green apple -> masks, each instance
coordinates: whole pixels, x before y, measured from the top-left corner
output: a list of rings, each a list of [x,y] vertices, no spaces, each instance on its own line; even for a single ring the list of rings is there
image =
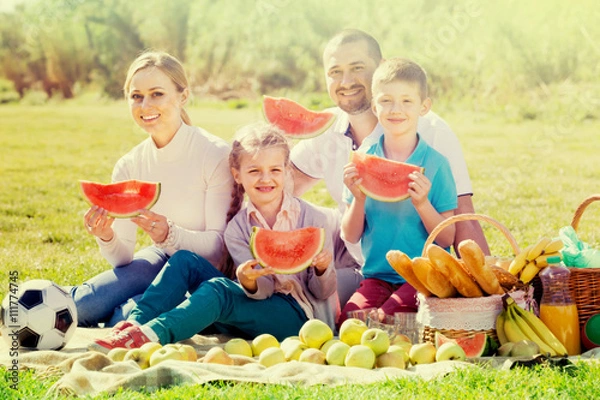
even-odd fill
[[[368,328],[365,322],[361,320],[354,318],[349,318],[342,323],[339,330],[339,336],[341,341],[351,346],[357,345],[361,343],[361,339],[362,335]]]
[[[372,349],[376,356],[386,353],[390,345],[389,336],[386,332],[381,329],[377,328],[369,328],[362,334],[361,339],[361,344],[369,347]]]
[[[259,363],[265,367],[269,367],[286,361],[284,353],[282,349],[278,347],[270,347],[265,349],[260,353],[259,358]]]
[[[264,350],[268,348],[275,347],[279,348],[280,346],[279,341],[271,334],[266,333],[257,336],[253,339],[251,345],[253,356],[259,356]]]
[[[174,348],[182,354],[184,362],[185,361],[189,361],[193,362],[197,361],[197,355],[196,351],[193,346],[185,344],[175,343],[171,343],[164,346],[167,347],[172,347]]]
[[[395,344],[393,344],[388,348],[388,352],[393,352],[402,355],[405,365],[409,363],[410,359],[409,355],[410,347],[408,349],[405,347]]]
[[[309,347],[300,340],[291,340],[286,343],[281,347],[284,353],[285,359],[289,361],[290,360],[299,360],[300,354]]]
[[[435,362],[436,348],[434,344],[430,342],[425,342],[413,345],[412,344],[409,354],[411,364],[415,365],[422,364],[427,364]]]
[[[388,367],[393,367],[402,369],[406,368],[403,349],[402,352],[393,351],[389,351],[378,356],[377,356],[375,364],[377,368]]]
[[[338,341],[329,346],[326,353],[326,361],[328,365],[336,365],[343,366],[347,354],[350,348],[349,345],[341,341]]]
[[[514,343],[514,344],[509,354],[514,357],[530,357],[540,353],[539,345],[533,341],[524,339]]]
[[[333,344],[341,342],[339,339],[335,339],[335,338],[326,342],[321,346],[320,350],[324,352],[326,355],[328,350]]]
[[[372,369],[375,363],[376,357],[374,352],[370,347],[358,344],[360,345],[351,346],[347,353],[345,358],[344,365],[348,367],[358,367],[368,369]]]
[[[310,348],[320,349],[324,343],[332,339],[333,337],[333,332],[331,328],[324,322],[318,319],[311,319],[304,323],[299,332],[299,336],[301,341],[305,343]]]
[[[222,348],[218,346],[215,346],[208,350],[202,360],[203,363],[219,364],[226,365],[235,365],[234,361],[228,353]]]
[[[280,344],[280,347],[283,349],[288,342],[300,341],[300,337],[298,336],[288,336],[290,337],[286,337]]]
[[[461,346],[454,342],[445,342],[441,346],[437,348],[435,359],[437,361],[449,361],[447,360],[463,361],[467,358],[464,350]]]
[[[224,346],[224,350],[229,354],[234,354],[243,355],[249,357],[253,356],[252,348],[250,344],[245,340],[241,338],[233,338],[226,342]]]
[[[182,353],[176,348],[172,346],[164,346],[164,347],[154,352],[150,358],[150,366],[154,366],[165,361],[170,360],[182,361],[183,357]]]
[[[150,361],[152,355],[157,351],[162,349],[161,343],[153,342],[149,342],[144,344],[139,348],[129,350],[124,357],[124,361],[131,360],[135,361],[139,365],[141,369],[145,369],[151,366]]]
[[[113,348],[107,353],[107,357],[113,361],[116,362],[123,361],[125,356],[129,350],[130,349],[124,348]]]
[[[298,361],[311,363],[316,364],[325,364],[326,356],[322,351],[316,348],[311,348],[309,347],[300,354]]]

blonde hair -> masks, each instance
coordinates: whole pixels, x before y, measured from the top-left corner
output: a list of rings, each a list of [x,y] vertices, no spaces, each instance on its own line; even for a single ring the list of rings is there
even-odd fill
[[[272,125],[264,123],[257,123],[245,127],[241,129],[236,133],[229,156],[229,166],[234,169],[239,170],[241,166],[241,160],[243,155],[254,155],[262,150],[274,148],[279,148],[284,151],[285,165],[288,166],[290,161],[290,148],[289,143],[283,132],[278,128]],[[234,182],[231,198],[230,208],[227,213],[226,221],[229,222],[238,213],[241,208],[243,203],[245,190],[241,184]],[[225,249],[224,258],[221,263],[221,271],[227,276],[234,275],[235,266],[226,248]]]
[[[403,81],[418,84],[421,100],[425,100],[428,96],[427,77],[425,70],[418,64],[410,60],[402,58],[390,58],[392,59],[385,60],[378,66],[373,75],[372,82],[372,94],[376,93],[380,84],[385,84],[397,81]]]
[[[123,89],[126,98],[129,92],[132,79],[135,74],[141,70],[146,68],[155,67],[169,77],[180,93],[190,86],[183,66],[177,58],[165,52],[153,51],[146,51],[136,58],[129,67]],[[184,123],[191,125],[191,120],[185,109],[181,109],[181,117]]]

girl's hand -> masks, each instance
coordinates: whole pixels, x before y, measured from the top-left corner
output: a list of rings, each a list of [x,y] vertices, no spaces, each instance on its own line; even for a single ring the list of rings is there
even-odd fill
[[[322,250],[313,260],[313,265],[316,269],[317,271],[317,275],[322,275],[329,266],[331,263],[333,258],[331,253],[326,250]]]
[[[112,223],[114,222],[114,218],[109,216],[107,211],[97,206],[92,206],[86,213],[84,216],[84,223],[88,232],[94,236],[97,237],[106,242],[110,241],[114,236],[114,232],[112,228]]]
[[[428,194],[431,188],[431,183],[425,175],[420,172],[414,172],[409,174],[409,178],[413,181],[409,183],[409,187],[408,192],[411,198],[413,205],[417,208],[421,205],[428,202]]]
[[[364,200],[367,196],[359,189],[358,184],[360,184],[362,180],[359,175],[354,163],[350,163],[344,166],[343,181],[353,195],[357,200]]]
[[[256,280],[262,276],[271,275],[275,273],[271,267],[257,268],[258,269],[253,268],[258,265],[258,261],[254,260],[249,260],[238,266],[236,275],[241,285],[248,291],[252,293],[256,292],[257,288]]]
[[[167,239],[169,232],[169,225],[165,216],[144,209],[140,211],[140,215],[130,219],[137,225],[148,234],[155,244],[163,242]]]

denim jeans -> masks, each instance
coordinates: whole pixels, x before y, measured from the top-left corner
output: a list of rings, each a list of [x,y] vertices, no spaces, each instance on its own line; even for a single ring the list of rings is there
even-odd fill
[[[166,263],[169,257],[159,248],[152,246],[137,251],[132,262],[103,272],[80,285],[72,287],[70,291],[77,307],[78,325],[85,327],[93,327],[102,322],[107,326],[111,326],[127,317],[128,312],[132,304],[131,299],[143,293]]]
[[[293,296],[276,293],[267,299],[255,300],[248,297],[239,284],[225,277],[205,259],[189,251],[179,251],[173,255],[163,270],[146,291],[128,318],[149,326],[157,335],[162,344],[175,342],[186,339],[212,325],[219,332],[251,338],[263,333],[271,333],[280,340],[296,334],[307,319],[306,315]],[[192,293],[189,297],[185,298],[186,292]]]

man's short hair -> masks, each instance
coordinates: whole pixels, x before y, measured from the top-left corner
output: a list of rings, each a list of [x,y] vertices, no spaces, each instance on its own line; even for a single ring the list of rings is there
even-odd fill
[[[375,38],[366,32],[356,29],[346,29],[339,32],[328,41],[323,52],[324,55],[333,48],[344,44],[364,41],[367,45],[369,56],[374,60],[376,64],[379,64],[382,58],[381,50],[379,44]]]

